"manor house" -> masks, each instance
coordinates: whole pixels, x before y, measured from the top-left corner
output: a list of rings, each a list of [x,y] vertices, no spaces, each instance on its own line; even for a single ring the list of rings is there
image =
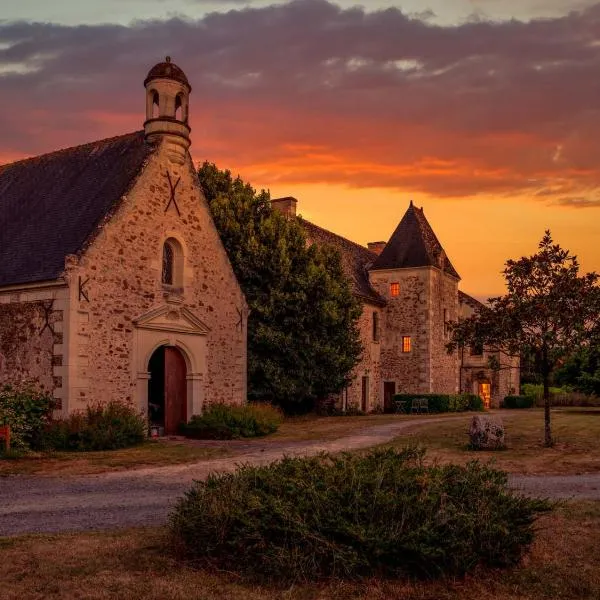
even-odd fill
[[[176,433],[178,424],[201,412],[205,403],[246,401],[246,331],[248,312],[245,299],[213,222],[190,156],[189,97],[192,90],[185,73],[168,58],[151,69],[144,82],[146,111],[143,130],[0,166],[0,384],[34,379],[56,398],[58,412],[64,415],[98,401],[128,400],[168,433]],[[494,404],[519,383],[517,367],[491,372],[485,351],[448,355],[444,347],[448,339],[448,323],[476,309],[477,301],[458,291],[459,278],[421,210],[411,205],[388,243],[377,243],[365,248],[303,220],[309,243],[332,244],[341,250],[346,271],[363,306],[360,328],[364,351],[351,383],[339,400],[343,406],[355,405],[366,411],[391,407],[396,392],[475,392]],[[294,218],[297,201],[287,198],[275,200],[272,205]]]
[[[345,272],[351,281],[354,293],[361,303],[360,333],[363,350],[361,361],[354,370],[352,382],[336,401],[340,408],[354,407],[367,412],[374,410],[394,411],[393,398],[396,393],[471,393],[481,396],[486,407],[497,406],[507,394],[517,392],[519,388],[519,361],[500,353],[494,353],[484,348],[471,348],[448,354],[446,346],[450,339],[450,323],[472,315],[482,303],[458,289],[460,278],[425,216],[423,209],[411,204],[388,241],[373,242],[364,247],[300,218],[309,243],[334,245],[341,253]],[[272,200],[272,205],[288,217],[296,219],[297,199],[290,197]],[[491,355],[496,357],[494,369],[490,368]]]

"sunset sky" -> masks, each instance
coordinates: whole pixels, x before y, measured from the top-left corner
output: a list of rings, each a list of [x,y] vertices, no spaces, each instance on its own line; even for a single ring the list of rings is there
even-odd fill
[[[421,206],[462,278],[461,289],[482,298],[503,292],[501,272],[505,260],[534,252],[544,230],[550,227],[556,240],[578,255],[585,270],[600,270],[600,2],[577,0],[364,0],[358,3],[347,0],[217,0],[0,0],[0,163],[139,129],[144,119],[143,79],[150,67],[168,54],[186,73],[193,88],[191,99],[192,153],[195,161],[210,160],[278,196],[293,195],[299,199],[299,212],[309,220],[361,243],[388,238],[412,199]]]

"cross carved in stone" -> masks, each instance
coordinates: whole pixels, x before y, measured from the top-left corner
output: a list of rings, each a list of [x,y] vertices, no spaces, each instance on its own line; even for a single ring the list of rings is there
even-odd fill
[[[165,208],[165,213],[167,212],[171,204],[175,206],[178,216],[182,216],[181,215],[176,199],[176,190],[181,180],[180,176],[174,184],[170,174],[167,170],[166,175],[168,180],[170,191],[170,198]]]

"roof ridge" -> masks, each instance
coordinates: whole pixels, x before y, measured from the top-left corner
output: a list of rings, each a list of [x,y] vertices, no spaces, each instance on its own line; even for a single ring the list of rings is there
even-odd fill
[[[358,243],[332,231],[318,225],[306,219],[301,216],[297,217],[304,222],[318,229],[336,237],[341,240],[356,247],[361,250],[367,253],[375,259],[377,258],[377,254],[373,252],[366,247]]]
[[[10,166],[17,165],[42,158],[51,157],[72,151],[76,149],[83,148],[87,146],[91,146],[102,143],[111,143],[124,138],[144,133],[144,130],[135,130],[137,131],[92,141],[81,144],[77,144],[49,152],[16,160],[8,163],[0,164],[0,171]]]

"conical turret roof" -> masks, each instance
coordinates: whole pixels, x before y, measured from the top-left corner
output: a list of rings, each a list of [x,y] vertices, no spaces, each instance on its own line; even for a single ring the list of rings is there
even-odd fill
[[[426,218],[422,208],[417,208],[411,201],[410,205],[404,216],[385,247],[372,266],[371,270],[410,268],[432,266],[439,268],[448,274],[459,279],[459,275],[454,268]]]

